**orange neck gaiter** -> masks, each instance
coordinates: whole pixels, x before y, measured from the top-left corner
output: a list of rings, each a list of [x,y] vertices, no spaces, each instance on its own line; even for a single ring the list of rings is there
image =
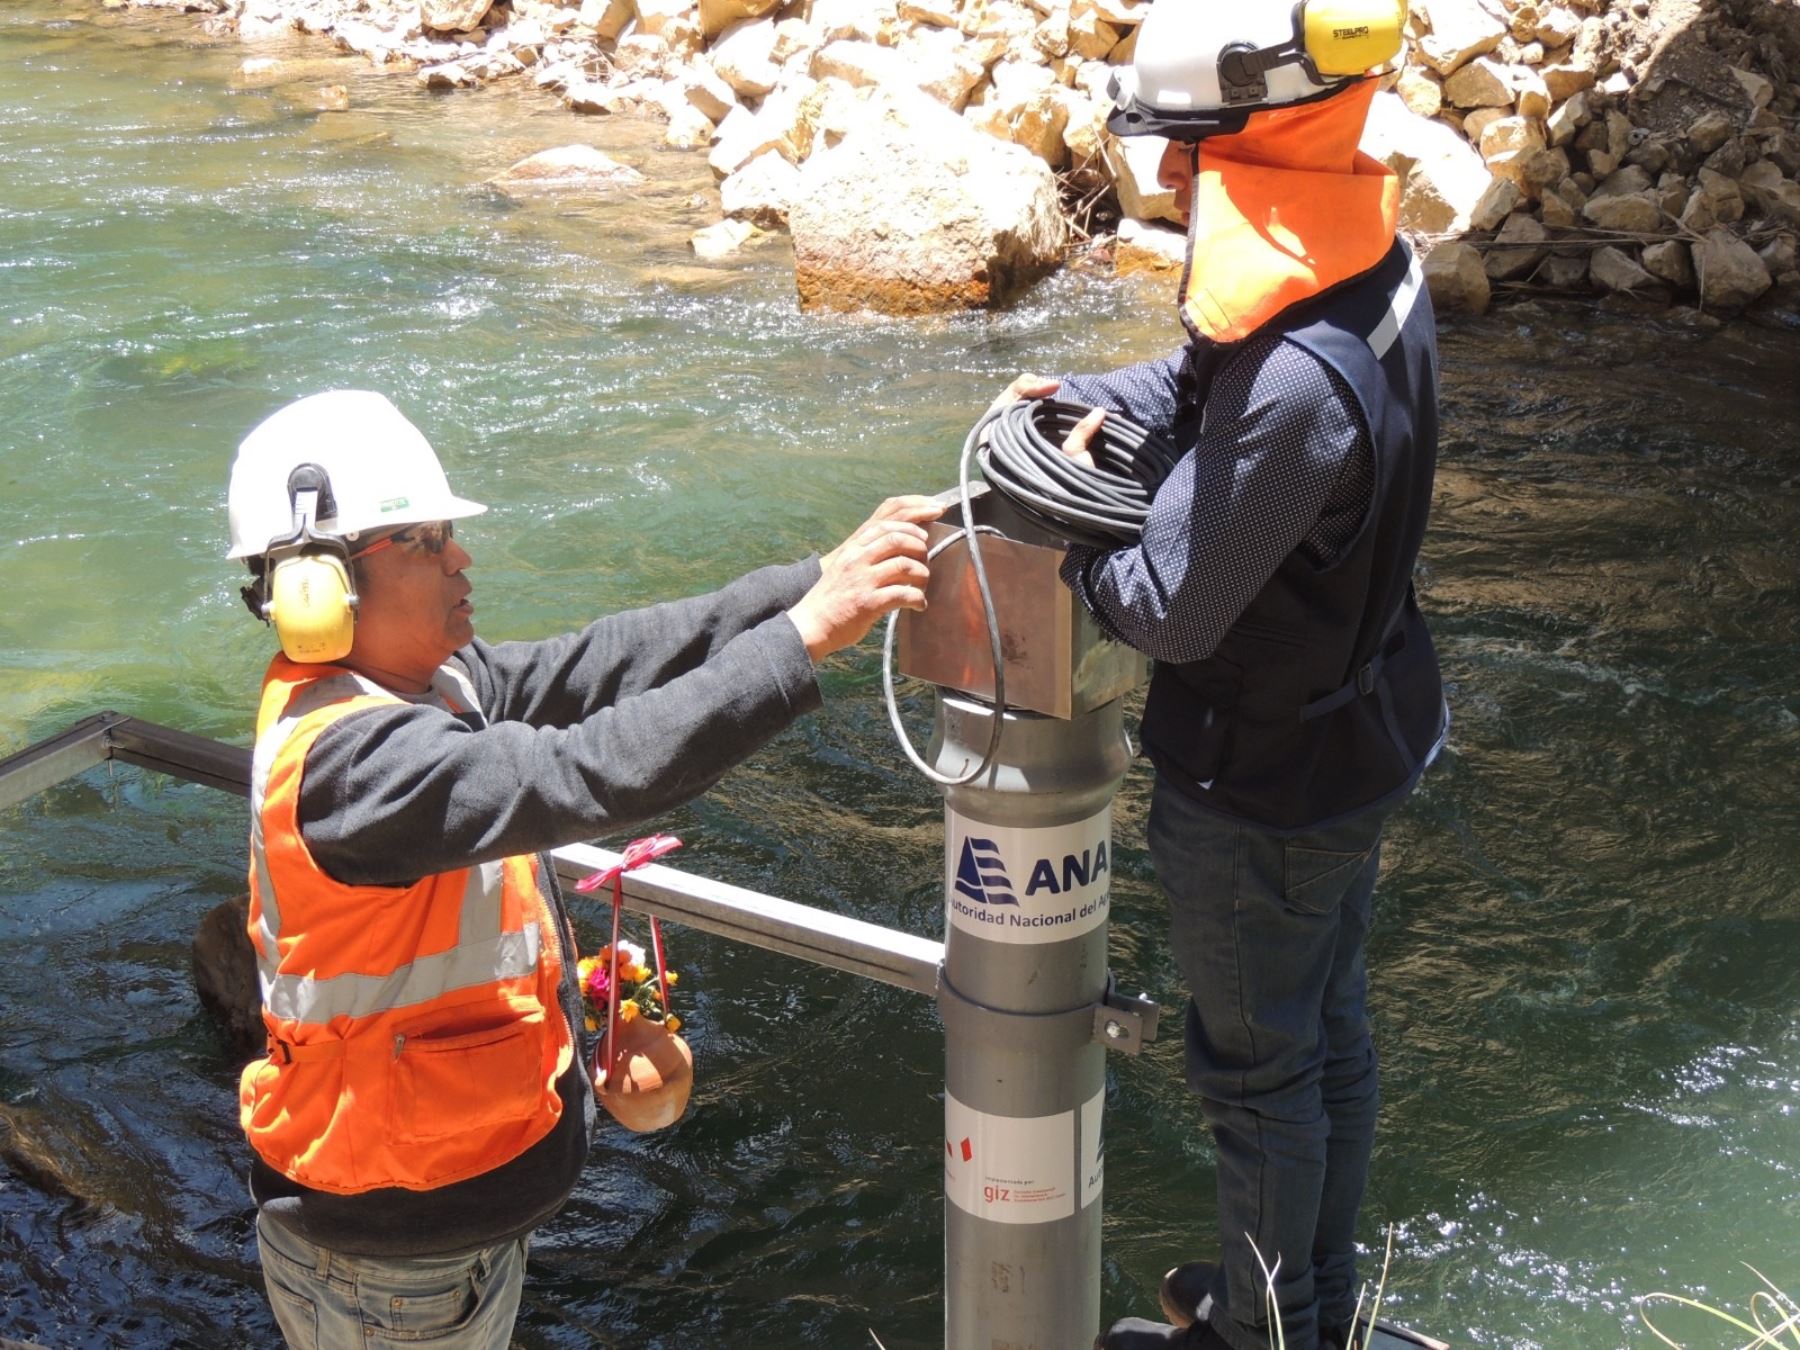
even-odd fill
[[[1195,336],[1228,343],[1244,339],[1283,310],[1376,266],[1395,240],[1401,185],[1394,172],[1357,148],[1378,82],[1369,78],[1321,102],[1253,114],[1243,132],[1203,140],[1192,194],[1190,239],[1180,301],[1183,320]]]

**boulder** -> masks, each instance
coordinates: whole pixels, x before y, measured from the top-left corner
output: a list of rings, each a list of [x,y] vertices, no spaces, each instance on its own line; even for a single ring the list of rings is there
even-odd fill
[[[1393,169],[1402,179],[1401,223],[1404,228],[1426,233],[1455,233],[1467,228],[1470,214],[1489,187],[1493,177],[1473,148],[1455,131],[1441,121],[1420,117],[1409,111],[1396,93],[1385,92],[1376,94],[1360,148]]]
[[[809,68],[814,54],[825,44],[818,27],[803,19],[795,17],[776,20],[775,39],[769,58],[779,66],[799,66]]]
[[[664,143],[676,149],[696,149],[708,146],[713,138],[714,124],[704,113],[690,104],[684,104],[671,110],[669,124],[664,136]]]
[[[1591,116],[1588,106],[1588,95],[1584,92],[1577,92],[1554,109],[1547,122],[1547,138],[1551,146],[1560,147],[1569,143],[1580,129],[1589,123]]]
[[[1690,145],[1702,155],[1711,154],[1735,134],[1735,127],[1730,118],[1715,110],[1709,110],[1702,115],[1687,127],[1686,137]]]
[[[1509,72],[1513,98],[1513,105],[1520,116],[1542,120],[1550,115],[1552,104],[1546,83],[1536,71],[1524,66],[1516,66]]]
[[[1523,194],[1517,184],[1507,178],[1494,178],[1470,211],[1467,228],[1479,231],[1496,229],[1523,202]]]
[[[1119,275],[1129,275],[1134,273],[1179,271],[1185,263],[1186,249],[1186,235],[1179,230],[1160,223],[1148,223],[1127,218],[1120,222],[1115,244],[1114,259],[1115,272]]]
[[[1757,250],[1759,256],[1772,276],[1779,278],[1795,272],[1800,266],[1800,240],[1792,233],[1782,233]]]
[[[470,32],[480,27],[492,6],[493,0],[421,0],[419,7],[420,22],[426,29],[441,32]]]
[[[1494,50],[1507,35],[1507,26],[1476,0],[1424,0],[1421,6],[1430,24],[1430,33],[1420,39],[1417,48],[1418,56],[1432,69],[1442,76],[1451,75],[1474,57]]]
[[[480,81],[462,62],[447,62],[422,68],[417,72],[416,79],[424,88],[436,91],[479,87]]]
[[[1486,254],[1484,269],[1491,280],[1511,280],[1529,276],[1549,253],[1548,233],[1543,225],[1527,212],[1519,211],[1508,217],[1495,237],[1494,245]]]
[[[1742,219],[1745,208],[1743,192],[1737,180],[1707,168],[1701,168],[1697,175],[1697,195],[1704,198],[1713,222],[1720,224],[1732,223]]]
[[[1590,278],[1595,288],[1612,293],[1634,294],[1657,289],[1656,280],[1626,252],[1614,246],[1605,246],[1595,251],[1590,262]]]
[[[1727,310],[1738,310],[1761,296],[1773,283],[1765,263],[1750,246],[1726,229],[1714,227],[1693,248],[1693,262],[1698,279],[1699,294],[1704,305]]]
[[[569,193],[611,193],[637,186],[645,181],[645,176],[637,170],[614,159],[589,144],[572,144],[541,151],[515,164],[489,180],[491,185],[510,195],[524,195],[542,192]]]
[[[1584,251],[1578,254],[1565,256],[1553,253],[1544,263],[1536,279],[1542,284],[1559,290],[1574,291],[1587,288],[1589,279],[1589,257]]]
[[[1440,311],[1463,311],[1479,315],[1487,309],[1491,296],[1490,284],[1479,253],[1468,244],[1453,241],[1438,244],[1422,261],[1422,270],[1434,308]]]
[[[1550,5],[1539,10],[1539,19],[1532,36],[1547,49],[1559,48],[1573,42],[1580,31],[1581,19],[1572,9],[1559,5]]]
[[[1653,185],[1653,180],[1648,172],[1639,166],[1624,166],[1611,173],[1598,183],[1591,195],[1595,197],[1637,195],[1649,191]]]
[[[1734,67],[1730,72],[1743,89],[1753,112],[1760,111],[1771,103],[1774,93],[1774,87],[1770,80],[1756,72]]]
[[[702,259],[713,260],[738,252],[744,245],[762,237],[764,232],[746,220],[729,219],[695,232],[690,239],[690,246],[695,254]]]
[[[579,25],[593,30],[596,37],[602,41],[611,42],[616,40],[635,16],[635,8],[630,0],[583,0],[576,19]]]
[[[776,37],[774,21],[767,17],[743,20],[729,28],[714,42],[708,54],[713,70],[741,97],[761,96],[773,89],[780,79],[780,68],[771,60]]]
[[[1018,147],[985,136],[925,94],[889,95],[836,146],[814,154],[804,165],[790,217],[801,308],[867,308],[901,314],[946,311],[999,304],[1057,265],[1066,242],[1055,177],[1041,160]]]
[[[679,78],[683,95],[688,103],[715,125],[723,120],[737,105],[735,90],[706,62],[695,62],[686,68]]]
[[[1532,119],[1511,115],[1486,124],[1480,133],[1480,151],[1483,158],[1491,167],[1498,156],[1511,155],[1545,148],[1543,125]]]
[[[1543,81],[1553,103],[1560,103],[1577,93],[1592,89],[1597,81],[1593,68],[1572,63],[1557,63],[1538,68],[1538,74]]]
[[[1443,88],[1441,80],[1433,74],[1416,66],[1407,65],[1400,72],[1394,89],[1409,110],[1419,117],[1434,118],[1443,106]]]
[[[1748,167],[1738,181],[1741,194],[1762,217],[1788,229],[1800,228],[1800,185],[1785,176],[1774,163],[1764,160]]]
[[[786,227],[792,202],[799,185],[799,171],[779,151],[766,149],[721,183],[720,192],[722,207],[727,218],[745,220],[766,230]]]
[[[1049,80],[1033,88],[1028,82],[997,80],[984,105],[969,110],[970,122],[988,134],[1022,146],[1054,168],[1061,166],[1066,152],[1064,134],[1073,116],[1085,114],[1088,105],[1082,96]],[[1049,76],[1042,68],[1026,67]]]
[[[891,40],[900,24],[896,0],[812,0],[809,19],[819,29],[821,40],[827,42],[842,38],[872,41]]]
[[[248,936],[248,896],[217,905],[201,919],[191,945],[191,973],[200,1002],[218,1021],[229,1047],[237,1058],[248,1060],[266,1045],[267,1035],[261,1014],[261,999],[255,951]]]
[[[1455,107],[1468,109],[1486,107],[1511,107],[1514,99],[1508,68],[1484,56],[1469,62],[1443,81],[1443,93],[1445,100]]]
[[[760,17],[779,7],[781,0],[699,0],[698,12],[701,31],[709,41],[737,23]]]
[[[1506,118],[1510,112],[1509,108],[1491,107],[1472,110],[1462,119],[1461,132],[1471,145],[1478,147],[1481,136],[1487,127]]]
[[[1162,187],[1157,180],[1157,170],[1162,151],[1162,141],[1153,137],[1117,137],[1106,131],[1102,139],[1103,159],[1120,201],[1121,212],[1127,218],[1145,221],[1164,220],[1179,224],[1181,219],[1175,208],[1173,192]]]
[[[1683,291],[1693,290],[1695,275],[1688,245],[1678,240],[1666,240],[1645,247],[1641,256],[1642,265],[1649,274]]]
[[[1539,217],[1545,225],[1555,228],[1574,228],[1578,222],[1577,209],[1559,192],[1553,191],[1543,194],[1539,202]]]
[[[1594,227],[1605,230],[1638,233],[1656,233],[1664,227],[1658,203],[1648,195],[1632,194],[1624,195],[1594,196],[1582,207],[1581,217]]]
[[[1512,177],[1527,198],[1534,201],[1540,199],[1545,193],[1567,178],[1571,166],[1566,153],[1560,149],[1540,149],[1519,156]]]
[[[1113,24],[1092,8],[1081,8],[1072,13],[1068,29],[1068,43],[1070,51],[1084,60],[1104,59],[1118,43],[1123,35],[1121,28]]]
[[[828,42],[815,53],[810,64],[810,74],[819,79],[834,77],[845,81],[854,87],[875,87],[885,84],[900,84],[908,73],[897,50],[867,40],[844,38]]]
[[[715,131],[708,164],[721,178],[730,176],[764,151],[774,150],[794,165],[803,162],[812,151],[818,117],[834,81],[785,87],[768,97],[754,114],[742,105],[732,111]]]

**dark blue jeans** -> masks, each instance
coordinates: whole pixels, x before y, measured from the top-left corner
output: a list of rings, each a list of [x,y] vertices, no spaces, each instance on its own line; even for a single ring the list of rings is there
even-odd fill
[[[1354,1228],[1366,1180],[1378,1106],[1378,1070],[1366,1013],[1365,941],[1369,929],[1384,813],[1378,811],[1305,835],[1283,837],[1212,815],[1160,777],[1155,784],[1148,834],[1158,877],[1170,900],[1172,948],[1191,992],[1186,1031],[1187,1071],[1217,1145],[1217,1200],[1221,1265],[1204,1316],[1238,1350],[1265,1350],[1270,1343],[1265,1281],[1256,1253],[1276,1272],[1273,1285],[1288,1350],[1315,1350],[1320,1324],[1347,1325],[1355,1309]]]

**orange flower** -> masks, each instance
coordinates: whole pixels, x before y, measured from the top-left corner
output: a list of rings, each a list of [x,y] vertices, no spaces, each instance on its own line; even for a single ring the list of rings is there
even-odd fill
[[[680,1018],[672,1015],[666,1019],[666,1025],[671,1032],[678,1032],[682,1024]]]
[[[636,1002],[626,1001],[619,1005],[618,1016],[621,1023],[630,1023],[638,1016],[639,1010]]]

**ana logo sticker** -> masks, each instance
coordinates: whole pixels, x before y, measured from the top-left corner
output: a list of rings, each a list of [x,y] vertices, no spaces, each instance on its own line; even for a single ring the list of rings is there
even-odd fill
[[[964,840],[955,881],[955,890],[978,904],[1002,904],[1015,906],[1019,903],[1013,892],[998,845],[992,839],[971,837]]]

